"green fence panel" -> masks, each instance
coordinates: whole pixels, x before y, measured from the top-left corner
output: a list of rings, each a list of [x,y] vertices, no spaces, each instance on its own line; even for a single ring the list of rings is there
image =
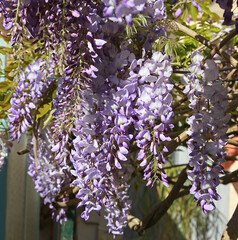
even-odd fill
[[[74,221],[72,219],[68,219],[68,221],[63,223],[61,226],[61,236],[60,240],[73,240],[74,230]]]

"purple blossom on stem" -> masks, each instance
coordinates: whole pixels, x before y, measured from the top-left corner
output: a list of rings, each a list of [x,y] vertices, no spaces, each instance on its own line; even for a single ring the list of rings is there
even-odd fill
[[[25,72],[21,72],[19,79],[18,85],[16,87],[16,91],[10,101],[12,107],[7,111],[9,112],[8,117],[10,125],[9,126],[10,138],[13,140],[18,139],[16,140],[20,141],[21,134],[26,132],[26,131],[33,123],[32,117],[36,114],[36,107],[40,100],[50,83],[50,81],[47,81],[44,77],[46,73],[41,67],[43,63],[41,59],[36,62],[33,62],[32,64],[25,68]]]
[[[184,93],[187,93],[190,103],[189,107],[194,110],[194,114],[186,121],[190,126],[188,134],[191,138],[187,142],[190,159],[189,164],[193,169],[188,172],[188,177],[192,183],[192,186],[190,192],[206,214],[209,211],[215,209],[215,205],[213,201],[221,199],[216,190],[219,183],[219,179],[218,174],[224,172],[221,163],[225,161],[226,152],[225,152],[224,147],[226,143],[226,136],[227,124],[230,118],[226,111],[228,104],[227,92],[220,82],[215,81],[219,78],[219,72],[215,63],[211,60],[206,60],[205,65],[205,70],[202,69],[200,64],[203,58],[202,54],[198,52],[194,52],[192,56],[192,63],[189,67],[191,73],[184,77],[183,80],[186,86]]]
[[[45,129],[40,128],[38,132],[37,142],[33,142],[33,138],[29,143],[27,148],[31,151],[28,155],[28,162],[29,166],[28,169],[28,173],[32,178],[35,185],[36,190],[44,200],[44,204],[49,204],[49,206],[53,212],[53,216],[56,220],[62,222],[67,220],[65,213],[65,209],[61,209],[60,212],[56,211],[54,205],[56,198],[59,194],[63,186],[69,185],[69,179],[65,172],[68,169],[65,167],[61,167],[55,160],[54,154],[51,150],[53,144],[51,140],[51,133],[49,128],[43,128]],[[34,152],[33,148],[37,148],[37,153]],[[37,146],[32,147],[35,143]]]
[[[142,159],[140,166],[145,167],[144,172],[144,180],[148,181],[147,185],[152,185],[157,178],[157,170],[160,169],[161,173],[160,181],[165,185],[168,186],[165,173],[161,165],[165,163],[165,159],[163,153],[168,151],[164,145],[164,142],[172,140],[165,133],[169,131],[174,127],[171,123],[173,115],[171,106],[172,102],[172,96],[170,93],[173,87],[169,78],[172,72],[172,69],[168,59],[162,54],[158,52],[155,52],[150,60],[146,60],[143,66],[140,66],[140,70],[138,74],[138,97],[136,101],[136,112],[139,120],[134,127],[137,131],[136,141],[137,145],[141,150],[139,151],[137,159],[141,161]]]

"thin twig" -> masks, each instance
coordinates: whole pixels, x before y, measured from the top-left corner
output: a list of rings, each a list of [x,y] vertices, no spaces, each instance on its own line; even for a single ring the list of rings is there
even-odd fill
[[[235,73],[237,69],[233,69],[226,77],[225,80],[232,80],[233,76]]]
[[[235,34],[237,34],[235,29],[233,30],[219,43],[212,49],[210,53],[207,57],[207,59],[211,58],[209,59],[213,58],[214,55],[229,41],[234,37],[237,35]]]
[[[238,132],[238,125],[236,124],[228,128],[227,133],[228,134],[233,134],[237,132]]]
[[[238,156],[226,156],[225,159],[227,161],[238,161]]]
[[[38,154],[37,153],[38,145],[36,133],[33,131],[33,139],[34,151],[34,155],[35,167],[37,170],[38,164]]]
[[[23,155],[29,153],[29,150],[28,149],[24,149],[17,152],[18,155]]]
[[[188,110],[190,111],[185,111],[187,112],[182,115],[174,119],[173,119],[171,123],[174,124],[180,121],[184,120],[188,117],[189,117],[193,114],[193,110],[189,109]]]
[[[166,166],[168,167],[163,167],[163,169],[168,169],[180,167],[184,167],[188,165],[186,164],[176,164],[178,165]]]

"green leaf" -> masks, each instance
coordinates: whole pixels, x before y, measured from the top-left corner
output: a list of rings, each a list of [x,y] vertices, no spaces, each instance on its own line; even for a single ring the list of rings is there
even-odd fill
[[[198,11],[196,7],[195,8],[191,2],[189,5],[189,9],[191,16],[194,22],[195,21],[197,20]]]
[[[48,125],[53,118],[53,114],[56,110],[57,109],[52,109],[54,110],[51,110],[48,116],[43,123],[43,129]]]
[[[10,98],[11,100],[12,92],[8,92],[4,97],[4,101],[2,102],[6,103],[9,102]]]
[[[0,46],[0,53],[4,55],[6,55],[12,53],[12,49],[7,47]]]
[[[11,104],[5,104],[5,106],[1,109],[4,111],[6,111],[11,108]]]
[[[181,20],[184,22],[186,22],[186,19],[188,14],[188,10],[189,9],[185,8],[181,16]]]
[[[204,4],[200,3],[199,4],[202,9],[204,14],[203,13],[202,20],[206,20],[205,17],[206,15],[206,18],[211,17],[216,21],[219,21],[221,19],[216,13],[212,12],[211,11],[209,8],[210,7]]]
[[[163,47],[167,44],[168,40],[166,37],[162,36],[158,38],[154,43],[154,44],[153,48],[157,50],[155,51],[160,51],[158,52],[162,51]]]
[[[3,91],[1,92],[5,91],[6,91],[6,90],[11,88],[13,84],[13,82],[9,81],[5,80],[7,81],[0,82],[0,91]]]
[[[16,69],[17,68],[17,64],[16,63],[12,63],[8,65],[8,66],[3,70],[8,73],[8,72],[12,72],[11,71]]]
[[[234,38],[233,36],[232,43],[235,45],[237,45],[238,41],[238,36],[237,34]]]
[[[47,104],[42,105],[44,106],[40,108],[39,107],[38,112],[39,112],[36,117],[38,119],[42,117],[47,113],[48,113],[52,106],[52,103],[51,102]]]
[[[146,16],[142,14],[138,14],[138,18],[140,21],[142,26],[146,27],[147,26],[148,26],[146,17],[144,17]]]

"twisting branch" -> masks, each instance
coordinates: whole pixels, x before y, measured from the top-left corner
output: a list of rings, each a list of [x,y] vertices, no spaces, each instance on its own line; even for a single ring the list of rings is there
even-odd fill
[[[168,148],[169,152],[164,154],[165,156],[165,157],[169,155],[170,154],[175,151],[175,149],[189,138],[189,137],[186,132],[188,131],[186,130],[181,133],[171,141],[170,141],[166,147]]]
[[[222,236],[222,239],[220,240],[237,240],[238,238],[238,230],[237,225],[238,227],[238,203],[237,206],[231,218],[226,226]]]
[[[229,36],[227,35],[231,35],[230,34],[233,30],[229,32],[227,32],[219,33],[218,35],[211,40],[209,41],[212,43],[213,43],[220,39],[226,35]],[[202,50],[207,46],[203,45],[201,46],[196,50],[200,51]],[[225,36],[224,40],[226,38]]]
[[[212,49],[210,53],[207,57],[207,59],[212,58],[224,45],[234,37],[237,35],[235,34],[237,34],[235,29],[233,30],[219,43]]]
[[[226,185],[233,182],[237,182],[238,180],[238,170],[234,171],[230,173],[228,173],[224,176],[220,178],[221,185],[222,184]]]
[[[225,80],[232,80],[233,75],[234,75],[237,70],[238,69],[234,69],[230,72],[229,73],[226,77]]]
[[[146,215],[142,221],[142,228],[138,231],[140,231],[152,226],[153,225],[165,214],[172,204],[173,202],[176,198],[180,190],[187,179],[187,165],[181,172],[175,185],[174,186],[166,199],[159,203],[149,212],[147,216]]]
[[[183,186],[187,178],[187,165],[181,172],[179,176],[177,181],[170,192],[167,198],[160,202],[146,215],[142,221],[130,215],[128,218],[129,226],[132,229],[137,231],[139,235],[143,235],[145,232],[145,230],[153,225],[165,214],[172,204],[174,200],[178,197],[180,190]]]
[[[212,44],[209,40],[183,25],[175,21],[173,21],[173,26],[174,24],[177,28],[177,30],[181,31],[191,37],[200,42],[209,48],[213,50],[214,49],[216,50],[216,54],[217,53],[223,57],[227,60],[236,68],[238,68],[238,61],[234,58],[228,54],[222,49],[217,49],[215,44]]]
[[[173,188],[169,194],[167,198],[160,202],[146,215],[142,221],[134,216],[130,215],[127,217],[128,223],[128,225],[131,229],[136,231],[140,235],[141,235],[145,234],[145,230],[150,227],[152,226],[159,221],[171,206],[174,201],[175,200],[181,197],[188,195],[190,190],[191,186],[186,186],[185,188],[184,184],[187,178],[187,173],[186,173],[188,166],[188,164],[181,172],[176,183],[175,183]],[[220,178],[221,184],[225,185],[229,183],[236,182],[238,181],[238,170],[235,171],[231,173],[228,173],[224,176]],[[233,240],[233,238],[229,238],[225,239],[225,238],[222,240]]]

